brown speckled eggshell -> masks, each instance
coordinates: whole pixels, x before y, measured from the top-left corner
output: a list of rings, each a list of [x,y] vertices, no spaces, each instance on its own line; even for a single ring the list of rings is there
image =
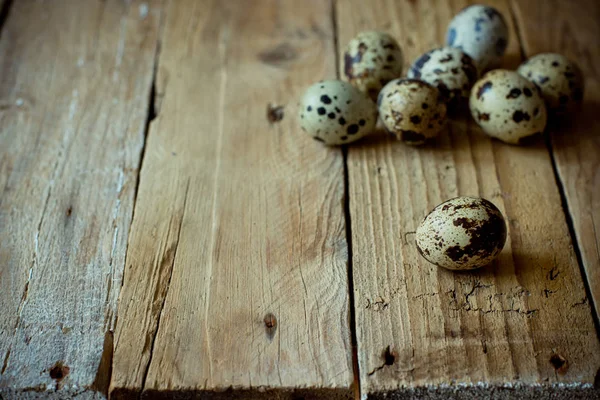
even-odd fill
[[[386,33],[374,31],[366,31],[360,33],[350,41],[345,51],[343,61],[345,78],[353,85],[368,96],[375,101],[379,92],[384,85],[391,80],[401,76],[403,65],[403,54],[399,45],[393,37]]]
[[[527,137],[544,131],[547,120],[547,111],[539,90],[535,84],[513,71],[499,69],[488,72],[474,85],[471,94],[469,104],[471,115],[484,132],[507,143],[518,144]]]
[[[437,136],[446,123],[446,106],[437,88],[423,81],[414,79],[397,79],[388,83],[380,92],[377,103],[381,121],[388,132],[396,138],[408,144],[423,144],[428,139]]]
[[[494,260],[501,251],[506,241],[507,230],[504,218],[496,206],[487,200],[474,197],[459,197],[447,201],[439,205],[428,214],[418,227],[416,233],[416,243],[419,253],[428,261],[438,266],[453,270],[468,270],[482,267]]]
[[[578,66],[563,55],[552,53],[542,53],[531,58],[519,66],[518,73],[535,83],[541,90],[549,112],[556,115],[564,115],[577,109],[581,104],[583,99],[584,85],[584,78]]]
[[[444,97],[449,107],[454,110],[463,104],[467,104],[470,94],[471,89],[478,77],[477,67],[473,59],[458,48],[446,47],[432,50],[419,57],[412,65],[407,74],[408,78],[420,79],[436,87]]]

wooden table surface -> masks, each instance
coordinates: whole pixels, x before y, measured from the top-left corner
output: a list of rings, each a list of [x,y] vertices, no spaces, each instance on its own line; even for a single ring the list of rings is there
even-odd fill
[[[469,1],[333,0],[0,0],[0,399],[161,397],[321,399],[346,398],[535,398],[552,395],[567,399],[600,397],[600,346],[595,326],[600,296],[600,3],[595,0],[485,0],[503,13],[510,26],[510,39],[504,67],[515,68],[523,58],[545,51],[559,52],[579,62],[587,81],[584,109],[560,126],[549,126],[549,138],[520,148],[489,139],[472,121],[456,120],[434,145],[416,148],[376,135],[346,149],[327,148],[302,133],[295,118],[296,99],[311,82],[340,76],[339,56],[348,40],[359,31],[377,29],[393,33],[404,50],[406,67],[420,54],[442,44],[447,23]],[[498,260],[480,271],[455,273],[427,264],[416,252],[413,233],[420,220],[438,203],[459,195],[478,195],[493,201],[507,217],[510,237]],[[274,122],[266,116],[269,106],[283,106],[283,119]]]

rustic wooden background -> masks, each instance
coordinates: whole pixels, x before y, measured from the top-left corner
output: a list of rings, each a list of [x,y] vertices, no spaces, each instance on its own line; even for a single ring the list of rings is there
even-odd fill
[[[559,398],[598,397],[600,347],[595,327],[600,299],[600,27],[600,3],[595,0],[485,0],[505,15],[512,34],[504,67],[515,68],[523,58],[544,51],[560,52],[578,61],[588,81],[583,110],[563,125],[549,127],[550,138],[520,148],[489,139],[469,120],[455,120],[434,147],[413,148],[377,135],[346,149],[326,148],[301,133],[295,120],[295,99],[313,81],[340,76],[339,55],[351,37],[363,29],[386,30],[399,39],[407,65],[424,51],[441,46],[448,21],[470,1],[396,0],[0,0],[0,398],[117,398],[206,395],[210,398],[378,398],[388,395],[394,398],[461,396],[465,398],[555,395]],[[458,195],[477,195],[492,200],[509,219],[509,240],[498,261],[480,271],[454,274],[425,263],[413,246],[415,225],[439,202]],[[281,121],[267,119],[268,105],[285,107]]]

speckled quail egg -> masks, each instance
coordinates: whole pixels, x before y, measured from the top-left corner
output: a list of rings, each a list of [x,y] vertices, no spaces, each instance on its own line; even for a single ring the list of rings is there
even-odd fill
[[[386,33],[374,31],[369,31],[360,33],[350,41],[345,51],[344,58],[344,73],[347,80],[360,90],[369,96],[372,100],[376,99],[379,92],[384,85],[391,80],[401,76],[403,64],[403,54],[401,48],[393,37]]]
[[[534,82],[540,89],[547,106],[549,113],[556,115],[563,115],[576,109],[581,103],[583,99],[584,85],[584,78],[578,66],[563,55],[552,53],[545,53],[534,56],[519,66],[518,71],[521,75]]]
[[[416,230],[416,245],[419,252],[426,260],[438,266],[453,270],[468,270],[482,267],[490,263],[501,252],[506,240],[507,230],[504,217],[495,205],[485,199],[473,197],[458,197],[449,200],[435,207],[424,219]]]
[[[504,18],[495,8],[483,5],[471,5],[460,11],[452,20],[448,28],[446,38],[446,45],[453,47],[458,47],[473,58],[477,64],[480,72],[482,72],[498,65],[506,49],[508,41],[508,29]]]
[[[469,105],[472,116],[485,133],[508,143],[517,144],[527,137],[544,131],[547,120],[546,107],[538,89],[535,84],[513,71],[503,70],[493,70],[484,75],[474,86],[471,92]]]
[[[446,123],[446,106],[438,90],[433,86],[423,81],[414,79],[396,79],[388,83],[379,94],[377,102],[381,120],[387,131],[398,139],[408,144],[423,144],[428,139],[437,136]]]
[[[424,54],[413,63],[407,74],[408,78],[413,78],[420,79],[437,87],[448,103],[449,106],[452,110],[461,104],[467,104],[471,88],[478,78],[477,68],[472,58],[459,49],[451,47],[445,47],[432,50]]]
[[[320,81],[306,89],[301,99],[299,107],[300,128],[316,140],[329,145],[337,145],[353,142],[365,136],[373,130],[377,120],[377,109],[374,103],[361,92],[349,83],[337,80]]]

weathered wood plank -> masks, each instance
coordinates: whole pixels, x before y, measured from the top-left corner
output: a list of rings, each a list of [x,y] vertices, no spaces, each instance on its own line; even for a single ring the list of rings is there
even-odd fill
[[[158,94],[164,94],[159,115],[151,126],[129,245],[124,286],[121,295],[112,380],[112,396],[127,396],[143,390],[143,394],[198,394],[229,397],[231,392],[217,393],[230,388],[238,395],[252,397],[264,391],[285,398],[304,393],[325,398],[351,395],[352,373],[347,274],[347,250],[343,209],[343,158],[340,149],[328,149],[302,134],[296,122],[295,100],[306,86],[317,80],[335,76],[335,56],[330,3],[321,1],[185,1],[170,2],[158,70]],[[266,111],[268,104],[285,105],[283,121],[269,122]]]
[[[534,397],[550,392],[564,398],[589,394],[600,362],[600,350],[589,307],[583,300],[585,292],[563,213],[549,155],[542,142],[526,147],[516,147],[489,140],[471,121],[452,122],[448,135],[441,137],[435,146],[414,148],[380,137],[350,149],[348,158],[350,207],[352,226],[354,288],[359,362],[362,394],[370,398],[422,396],[426,398],[444,398],[450,394],[467,398],[490,396],[504,398],[513,395]],[[468,273],[453,273],[428,264],[417,254],[412,233],[429,210],[444,200],[459,195],[475,195],[490,199],[508,216],[509,240],[498,261],[486,269]],[[448,21],[467,2],[455,0],[449,4],[431,1],[405,2],[383,0],[367,2],[338,2],[337,21],[341,48],[357,32],[368,29],[383,29],[397,36],[405,51],[407,65],[424,51],[441,45]],[[519,64],[519,45],[511,22],[511,40],[506,61],[511,68]],[[500,10],[510,22],[510,11],[506,1],[489,2]]]
[[[98,397],[107,391],[116,306],[122,275],[140,154],[142,147],[157,36],[159,10],[155,4],[114,0],[99,2],[63,1],[52,6],[44,1],[14,1],[0,43],[0,396],[9,398],[42,397]]]
[[[598,71],[600,60],[599,37],[600,39],[600,3],[592,0],[582,0],[567,3],[558,1],[537,1],[512,2],[521,31],[524,51],[528,57],[542,52],[558,52],[576,61],[582,69],[587,85],[583,110],[561,126],[550,127],[553,151],[557,168],[565,194],[595,307],[596,313],[600,312],[600,176],[600,145],[598,109],[600,104],[600,75]]]

